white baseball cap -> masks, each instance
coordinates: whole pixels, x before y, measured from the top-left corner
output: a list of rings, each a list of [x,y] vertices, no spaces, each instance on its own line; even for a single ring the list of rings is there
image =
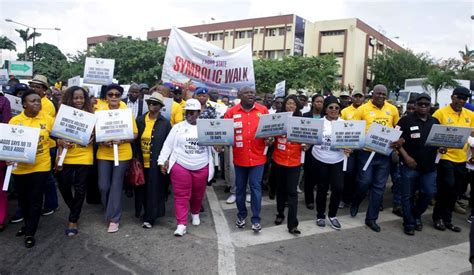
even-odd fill
[[[201,105],[199,101],[195,99],[190,99],[186,101],[186,106],[185,104],[184,110],[201,110]]]

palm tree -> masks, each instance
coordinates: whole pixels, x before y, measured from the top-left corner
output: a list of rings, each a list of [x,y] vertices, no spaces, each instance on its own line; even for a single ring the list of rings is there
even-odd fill
[[[428,74],[422,84],[425,91],[431,95],[430,88],[435,92],[435,103],[438,103],[438,94],[442,89],[447,88],[453,88],[459,86],[459,83],[454,79],[456,74],[452,71],[444,71],[437,68],[433,68]]]
[[[469,50],[468,46],[466,44],[465,49],[465,51],[459,51],[459,53],[463,62],[462,66],[462,70],[469,68],[470,63],[473,62],[474,62],[474,50]]]
[[[28,41],[37,37],[41,36],[41,33],[34,31],[31,33],[29,33],[29,28],[25,29],[27,30],[18,29],[14,29],[19,33],[20,38],[25,42],[25,59],[26,61],[27,47],[27,43]]]
[[[11,40],[5,36],[0,36],[0,49],[5,49],[11,51],[16,51],[16,43]]]

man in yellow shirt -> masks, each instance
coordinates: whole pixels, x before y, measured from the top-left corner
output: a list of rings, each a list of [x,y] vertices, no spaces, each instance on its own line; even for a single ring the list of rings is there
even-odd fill
[[[439,230],[443,231],[447,228],[455,232],[460,232],[461,228],[452,224],[452,213],[460,190],[465,178],[467,172],[466,167],[468,144],[466,143],[463,149],[448,149],[446,153],[442,155],[438,165],[437,176],[437,197],[432,217],[434,222],[434,227]],[[433,115],[442,125],[446,125],[464,127],[474,127],[474,113],[467,109],[463,108],[467,100],[471,95],[469,89],[462,87],[458,87],[453,90],[451,98],[452,102],[445,107],[438,109]],[[472,164],[472,158],[468,161]]]
[[[356,181],[356,189],[354,194],[350,211],[351,217],[357,216],[359,205],[368,193],[369,202],[365,222],[367,226],[376,232],[380,232],[380,227],[376,222],[382,202],[385,187],[390,171],[391,157],[376,153],[366,171],[360,169]],[[387,88],[383,85],[376,85],[373,90],[372,99],[358,108],[353,117],[353,120],[366,120],[366,132],[374,122],[387,127],[394,128],[399,119],[399,114],[396,107],[385,100],[387,96]],[[358,162],[360,168],[364,167],[371,153],[370,151],[360,150]],[[398,146],[396,143],[391,146]]]
[[[184,120],[184,109],[181,105],[174,101],[173,100],[171,110],[170,119],[169,119],[172,126]],[[171,94],[171,90],[173,87],[171,83],[165,83],[165,84],[158,87],[157,89],[158,91],[163,97],[168,98],[172,98]]]
[[[341,111],[341,118],[345,120],[352,120],[353,116],[354,116],[357,109],[358,108],[364,103],[364,94],[360,91],[354,91],[352,95],[352,104]]]

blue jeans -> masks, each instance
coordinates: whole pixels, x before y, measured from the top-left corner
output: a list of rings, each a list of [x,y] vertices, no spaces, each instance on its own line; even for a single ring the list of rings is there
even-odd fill
[[[368,209],[366,215],[366,221],[373,221],[377,220],[380,206],[383,200],[383,196],[386,184],[390,171],[391,157],[376,153],[369,166],[366,171],[360,170],[356,180],[357,184],[353,200],[353,206],[358,207],[368,192],[368,201],[369,199]],[[360,151],[359,156],[359,167],[364,167],[371,153],[366,151]]]
[[[420,219],[422,214],[425,212],[431,199],[436,192],[436,171],[428,172],[423,173],[419,171],[411,169],[406,166],[400,165],[401,179],[400,183],[402,199],[402,203],[404,226],[407,229],[414,229],[415,225],[415,219]],[[419,189],[419,193],[417,201],[414,201],[414,194]]]
[[[250,185],[251,197],[251,204],[252,216],[251,220],[252,224],[260,223],[261,197],[262,199],[261,185],[264,167],[264,165],[253,166],[251,167],[246,167],[234,165],[235,170],[236,196],[236,204],[238,209],[238,213],[237,215],[239,219],[245,219],[247,216],[247,209],[245,203],[247,181]]]
[[[401,198],[400,173],[400,166],[399,162],[394,163],[393,161],[391,164],[390,171],[390,175],[392,182],[393,203],[394,208],[395,207],[400,207],[401,205]]]

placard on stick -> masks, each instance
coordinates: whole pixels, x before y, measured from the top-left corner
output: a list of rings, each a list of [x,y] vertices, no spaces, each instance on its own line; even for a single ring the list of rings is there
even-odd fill
[[[287,135],[287,129],[288,117],[292,115],[292,112],[285,112],[281,113],[269,114],[261,115],[257,129],[255,138],[263,138],[276,136],[283,135]]]
[[[197,119],[198,141],[198,145],[234,145],[234,136],[233,119]]]

